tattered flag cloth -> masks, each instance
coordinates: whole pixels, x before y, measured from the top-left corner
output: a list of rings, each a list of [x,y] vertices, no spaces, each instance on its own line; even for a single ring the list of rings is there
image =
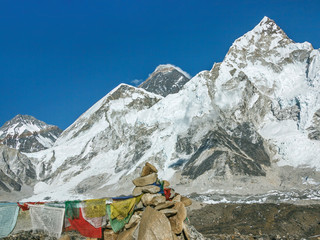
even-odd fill
[[[71,218],[69,219],[79,218],[79,213],[80,205],[81,201],[77,200],[73,201],[66,201],[65,204],[65,215],[67,219]]]
[[[65,209],[61,208],[50,207],[42,205],[31,205],[29,207],[30,209],[30,213],[32,225],[33,230],[42,230],[46,232],[49,236],[55,237],[59,239],[60,238],[63,226],[65,213]]]
[[[110,223],[111,226],[113,231],[116,233],[122,229],[129,221],[133,213],[134,212],[132,212],[124,218],[125,219],[120,220],[116,218],[112,219],[111,216],[111,206],[109,205],[107,205],[107,213],[109,217]]]
[[[96,228],[93,226],[83,218],[82,212],[80,208],[79,213],[79,218],[77,219],[68,219],[71,225],[70,229],[76,230],[82,235],[89,238],[102,238],[102,230],[100,226],[100,228]]]
[[[124,219],[133,212],[134,208],[134,207],[141,199],[142,195],[140,195],[140,196],[124,200],[120,201],[114,201],[110,206],[110,210],[111,212],[109,216],[112,220],[113,219],[117,218],[119,220],[123,220]]]
[[[23,231],[32,231],[32,225],[31,220],[30,211],[24,211],[20,210],[18,215],[17,222],[14,228],[14,233],[17,233]]]
[[[29,210],[29,207],[27,203],[25,203],[21,204],[17,202],[17,204],[20,208],[22,211],[25,211]]]
[[[106,199],[94,199],[90,200],[85,200],[84,203],[84,211],[85,215],[87,218],[91,218],[102,217],[106,215]]]
[[[171,193],[171,189],[169,188],[165,188],[164,190],[164,194],[166,198],[167,201],[170,200]]]
[[[0,238],[8,236],[12,231],[14,228],[15,227],[18,215],[19,209],[18,205],[15,203],[0,203]]]
[[[105,216],[101,217],[89,218],[85,215],[84,208],[81,208],[83,218],[93,226],[96,228],[101,228],[101,227],[106,225],[106,221],[107,217],[106,210],[105,212]]]
[[[44,204],[44,202],[26,202],[21,204],[17,202],[18,205],[22,211],[26,211],[29,210],[29,205],[42,204]]]

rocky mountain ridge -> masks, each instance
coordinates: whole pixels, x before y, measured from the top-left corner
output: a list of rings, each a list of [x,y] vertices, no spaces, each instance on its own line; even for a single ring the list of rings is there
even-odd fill
[[[12,119],[6,122],[0,129],[0,143],[8,146],[9,147],[14,148],[23,152],[36,152],[51,147],[56,140],[63,131],[57,127],[53,125],[49,125],[44,122],[37,119],[32,116],[19,114]]]
[[[5,145],[0,144],[0,190],[8,193],[17,192],[21,192],[23,186],[28,186],[32,187],[36,183],[37,179],[35,168],[32,162],[28,157],[23,154],[21,154],[18,150],[10,148]]]
[[[159,170],[159,177],[170,180],[182,194],[193,191],[201,194],[219,192],[238,194],[264,193],[273,190],[285,191],[293,187],[298,189],[317,188],[320,183],[320,166],[317,157],[320,153],[320,143],[317,139],[319,128],[318,114],[320,107],[320,51],[313,49],[310,43],[295,43],[270,19],[265,17],[256,27],[235,41],[229,50],[223,62],[215,64],[210,71],[202,71],[185,83],[177,93],[162,96],[143,89],[121,84],[94,105],[63,132],[52,147],[39,152],[26,154],[38,165],[36,170],[39,183],[34,188],[35,196],[29,200],[51,199],[56,200],[109,196],[128,193],[124,183],[136,175],[147,161],[155,165]],[[313,179],[312,184],[305,185],[304,178]]]
[[[180,68],[170,64],[166,64],[162,65],[159,65],[155,70],[143,83],[138,86],[148,91],[165,97],[165,96],[179,92],[182,88],[191,78],[191,76]]]

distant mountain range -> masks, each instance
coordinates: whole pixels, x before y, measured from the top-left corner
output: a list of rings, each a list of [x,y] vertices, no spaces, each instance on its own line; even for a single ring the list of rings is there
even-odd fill
[[[11,159],[18,155],[28,163],[22,167],[21,173],[29,169],[33,174],[23,173],[21,179],[32,178],[28,181],[20,181],[34,190],[28,194],[20,193],[21,198],[33,195],[29,200],[37,200],[48,199],[55,200],[110,196],[130,193],[130,180],[136,177],[147,160],[159,169],[159,177],[170,181],[179,192],[184,193],[196,192],[200,194],[217,192],[222,193],[245,194],[263,193],[272,190],[318,188],[320,184],[320,141],[320,51],[313,48],[310,43],[294,43],[273,20],[265,16],[256,27],[235,41],[222,62],[215,64],[211,70],[201,72],[192,78],[181,69],[172,65],[160,65],[139,88],[124,84],[118,86],[95,104],[77,119],[74,123],[61,133],[52,146],[47,145],[37,151],[35,146],[21,149],[17,139],[15,145],[2,140],[4,144],[18,149],[9,157],[0,160],[6,162],[9,167],[13,164]],[[0,136],[4,139],[13,132],[15,123],[11,123],[1,128]],[[20,130],[14,130],[17,136],[22,136],[24,127],[20,126]],[[8,188],[9,182],[2,179],[2,189]],[[3,163],[0,168],[4,174],[8,175],[8,167],[3,169]],[[33,143],[24,142],[23,146],[34,146]],[[11,187],[15,193],[20,189]],[[8,151],[8,146],[2,147]]]

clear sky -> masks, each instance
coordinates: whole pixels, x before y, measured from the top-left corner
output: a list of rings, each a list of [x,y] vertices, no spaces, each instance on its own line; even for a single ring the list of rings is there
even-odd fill
[[[0,0],[0,81],[1,85],[0,102],[0,126],[18,114],[27,114],[64,129],[74,122],[86,110],[120,83],[131,84],[133,80],[144,80],[160,64],[170,63],[180,67],[191,75],[210,69],[214,63],[222,61],[233,41],[257,25],[264,16],[270,17],[296,42],[308,41],[316,48],[320,48],[320,1],[296,0],[271,0],[261,1],[257,0],[247,1],[234,0],[230,1],[198,0],[193,1],[185,0],[92,0],[84,1],[56,0],[52,1],[44,0],[35,1],[31,0]]]

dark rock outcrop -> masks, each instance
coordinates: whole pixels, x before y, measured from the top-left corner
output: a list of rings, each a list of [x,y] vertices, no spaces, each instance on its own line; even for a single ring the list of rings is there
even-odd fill
[[[162,65],[158,66],[155,70],[149,77],[146,81],[142,83],[139,87],[143,88],[148,91],[151,92],[158,94],[165,97],[167,95],[179,92],[182,87],[190,80],[190,78],[187,74],[183,72],[178,68],[172,65],[168,64],[166,65]]]

